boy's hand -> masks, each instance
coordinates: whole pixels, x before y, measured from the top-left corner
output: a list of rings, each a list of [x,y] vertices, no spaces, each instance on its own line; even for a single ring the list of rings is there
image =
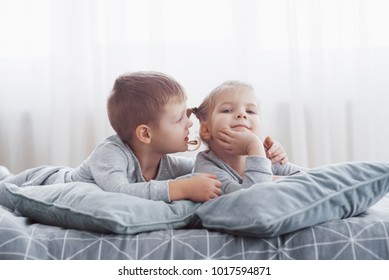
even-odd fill
[[[222,183],[216,179],[215,175],[203,173],[195,175],[189,179],[190,188],[188,188],[188,199],[198,202],[204,202],[217,197],[221,195],[221,189]]]
[[[215,175],[203,173],[199,173],[188,179],[179,179],[170,181],[169,190],[170,194],[170,198],[173,202],[175,200],[188,199],[197,202],[204,202],[217,197],[221,195],[221,189],[222,183],[216,179]]]
[[[278,162],[280,162],[280,164],[285,164],[288,160],[285,150],[279,142],[273,141],[269,136],[264,140],[264,145],[266,149],[266,156],[271,160],[272,164],[274,164]]]
[[[220,146],[224,148],[227,152],[233,155],[250,155],[265,156],[265,151],[264,146],[262,142],[259,137],[250,131],[249,130],[237,131],[226,129],[222,130],[224,131],[218,132],[218,136],[219,136],[216,140]]]

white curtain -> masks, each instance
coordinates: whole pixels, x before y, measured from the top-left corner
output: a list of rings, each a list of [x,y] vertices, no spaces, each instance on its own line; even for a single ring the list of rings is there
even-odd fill
[[[185,87],[189,97],[188,106],[195,106],[218,84],[229,79],[243,80],[253,85],[261,102],[265,135],[271,135],[284,145],[292,162],[311,167],[329,163],[354,160],[376,160],[389,161],[389,16],[389,1],[375,0],[155,0],[0,0],[0,165],[4,165],[14,172],[39,165],[57,165],[76,166],[89,155],[96,145],[113,132],[107,120],[105,108],[106,99],[116,77],[122,73],[141,70],[156,70],[172,75]]]

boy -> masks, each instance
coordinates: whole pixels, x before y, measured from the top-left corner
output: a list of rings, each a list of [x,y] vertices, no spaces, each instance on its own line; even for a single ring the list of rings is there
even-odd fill
[[[69,181],[80,181],[96,183],[105,191],[126,193],[132,195],[153,200],[171,201],[185,199],[199,202],[203,202],[216,197],[220,195],[221,183],[215,179],[214,175],[204,173],[178,178],[192,173],[194,163],[190,158],[176,157],[167,154],[187,151],[189,130],[192,125],[186,114],[186,95],[181,85],[175,80],[167,75],[156,72],[135,72],[117,78],[107,104],[108,115],[110,123],[117,134],[110,137],[97,147],[90,157],[67,176]]]
[[[167,154],[187,151],[189,130],[192,125],[186,114],[186,95],[181,85],[175,80],[167,75],[156,72],[135,72],[117,77],[107,103],[107,108],[109,120],[116,133],[103,141],[82,164],[74,169],[68,168],[43,166],[27,170],[12,176],[7,176],[3,182],[12,183],[19,186],[36,185],[47,185],[62,182],[85,182],[94,183],[104,190],[110,192],[119,192],[147,199],[169,202],[176,200],[186,199],[198,202],[203,202],[219,196],[221,184],[213,175],[205,173],[199,174],[193,174],[194,160],[183,157],[175,157]],[[5,185],[0,184],[0,194]]]

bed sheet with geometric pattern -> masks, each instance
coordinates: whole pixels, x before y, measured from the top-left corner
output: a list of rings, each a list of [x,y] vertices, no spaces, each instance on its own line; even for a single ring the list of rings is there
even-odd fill
[[[359,216],[341,220],[332,221],[273,238],[259,238],[236,236],[221,232],[212,231],[205,229],[191,229],[169,230],[150,232],[133,235],[101,234],[67,229],[35,223],[24,217],[19,216],[0,206],[0,259],[81,259],[85,260],[100,259],[132,259],[136,260],[153,259],[159,260],[166,259],[187,259],[191,260],[200,259],[216,259],[220,260],[231,259],[280,259],[284,260],[295,259],[389,259],[389,197],[388,195],[366,212]]]

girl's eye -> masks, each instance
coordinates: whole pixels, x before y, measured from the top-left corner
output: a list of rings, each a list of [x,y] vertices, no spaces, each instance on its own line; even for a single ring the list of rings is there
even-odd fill
[[[256,112],[252,110],[247,110],[246,112],[249,114],[256,114]]]
[[[220,111],[223,113],[228,113],[232,112],[232,109],[228,108],[225,108]]]

